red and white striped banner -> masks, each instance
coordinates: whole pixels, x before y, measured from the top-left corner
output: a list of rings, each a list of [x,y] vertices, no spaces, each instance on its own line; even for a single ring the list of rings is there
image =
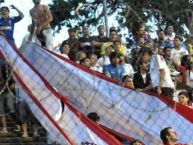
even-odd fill
[[[180,142],[188,143],[192,143],[193,139],[188,136],[193,134],[193,115],[193,110],[185,107],[168,99],[156,97],[156,96],[128,89],[121,86],[112,80],[105,77],[84,67],[79,65],[64,58],[63,57],[52,52],[44,49],[35,44],[29,44],[23,53],[27,59],[49,83],[63,95],[68,96],[71,103],[86,114],[90,112],[97,112],[101,118],[101,123],[106,126],[124,134],[124,135],[139,139],[148,145],[162,145],[159,135],[160,130],[168,126],[173,127],[178,133],[180,137]],[[16,54],[9,56],[14,60]],[[6,53],[7,47],[1,46]],[[16,51],[13,49],[5,55],[10,55],[11,51]],[[93,132],[93,129],[89,130]],[[0,41],[5,42],[1,39]],[[59,123],[62,124],[63,121]]]

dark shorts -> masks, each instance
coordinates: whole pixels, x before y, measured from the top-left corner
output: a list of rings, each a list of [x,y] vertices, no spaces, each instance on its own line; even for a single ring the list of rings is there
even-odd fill
[[[38,124],[38,122],[28,106],[26,102],[27,101],[22,101],[20,102],[16,105],[17,107],[16,106],[17,110],[17,114],[19,121],[21,124],[29,122],[29,121],[33,124]]]
[[[5,116],[5,114],[14,112],[15,110],[15,98],[9,93],[7,92],[0,95],[0,116]]]
[[[173,88],[163,87],[161,89],[162,93],[161,96],[162,96],[173,99],[174,88],[173,90]],[[157,87],[153,89],[153,92],[157,93]]]

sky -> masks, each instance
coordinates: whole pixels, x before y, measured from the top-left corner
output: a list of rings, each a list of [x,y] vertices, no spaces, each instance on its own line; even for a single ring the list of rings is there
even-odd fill
[[[11,9],[10,6],[12,4],[16,6],[19,10],[23,12],[24,16],[24,18],[19,22],[15,24],[14,36],[17,47],[20,47],[22,40],[25,36],[27,33],[28,35],[27,27],[30,23],[31,25],[31,18],[29,14],[29,10],[34,6],[32,0],[4,0],[5,2],[0,5],[3,6],[8,6],[10,9],[10,16],[17,16],[18,14],[15,10]],[[62,41],[63,40],[67,38],[67,36],[63,34],[67,34],[67,29],[65,26],[60,33],[55,35],[54,38],[54,45],[56,45]],[[52,0],[41,0],[41,3],[44,4],[51,4]]]
[[[32,0],[4,0],[5,2],[0,5],[2,6],[6,6],[10,7],[11,4],[15,5],[18,9],[22,11],[24,15],[24,18],[19,22],[15,24],[14,36],[17,47],[21,47],[20,46],[22,42],[22,39],[28,34],[27,27],[30,23],[31,25],[31,18],[29,14],[29,11],[34,5]],[[64,40],[68,38],[67,32],[68,28],[67,27],[63,27],[63,29],[58,33],[54,35],[54,46],[55,46],[60,43]],[[117,21],[113,20],[114,19],[112,15],[111,17],[108,17],[108,23],[109,27],[114,26],[116,26],[117,28],[118,24]],[[52,3],[52,0],[41,0],[41,4],[45,4],[47,5]],[[15,10],[11,9],[10,10],[10,16],[17,16],[18,14]],[[123,31],[125,31],[124,29]]]

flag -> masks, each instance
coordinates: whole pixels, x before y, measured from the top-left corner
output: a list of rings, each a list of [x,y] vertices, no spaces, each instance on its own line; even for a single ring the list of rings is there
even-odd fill
[[[32,43],[25,49],[23,53],[33,64],[52,86],[54,86],[61,94],[69,96],[71,102],[85,114],[92,112],[97,112],[101,118],[101,123],[106,126],[133,138],[137,138],[143,141],[144,143],[149,145],[162,144],[159,136],[160,130],[168,126],[173,127],[178,133],[180,137],[180,142],[189,143],[193,142],[193,139],[189,135],[193,134],[193,124],[192,126],[193,119],[192,115],[193,111],[192,109],[185,107],[173,101],[164,98],[122,87],[120,84],[80,65],[64,58],[62,56],[48,50],[44,49],[37,45]]]
[[[40,122],[46,129],[51,137],[52,140],[57,142],[61,144],[73,144],[71,145],[80,144],[90,144],[105,145],[107,144],[116,145],[122,144],[118,141],[99,126],[95,123],[89,119],[83,114],[80,112],[72,105],[70,103],[66,97],[60,95],[57,91],[57,89],[52,87],[38,72],[26,59],[23,55],[19,53],[19,51],[9,45],[4,39],[5,38],[0,37],[0,53],[4,56],[6,60],[13,68],[14,77],[15,77],[23,96],[25,96],[27,102],[30,108],[36,117]],[[62,112],[61,101],[63,101],[65,105],[63,114]]]

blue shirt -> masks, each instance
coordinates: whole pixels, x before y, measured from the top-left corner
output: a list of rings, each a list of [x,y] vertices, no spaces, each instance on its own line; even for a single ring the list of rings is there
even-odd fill
[[[14,41],[13,35],[14,29],[14,24],[20,21],[22,18],[21,16],[17,16],[15,17],[11,17],[7,18],[3,17],[0,18],[0,31],[3,31],[4,33],[7,38],[8,39],[12,41]]]
[[[107,65],[106,64],[103,68],[103,72],[109,76],[110,77],[119,81],[122,81],[122,78],[125,71],[124,67],[120,65],[114,66],[111,64]]]

